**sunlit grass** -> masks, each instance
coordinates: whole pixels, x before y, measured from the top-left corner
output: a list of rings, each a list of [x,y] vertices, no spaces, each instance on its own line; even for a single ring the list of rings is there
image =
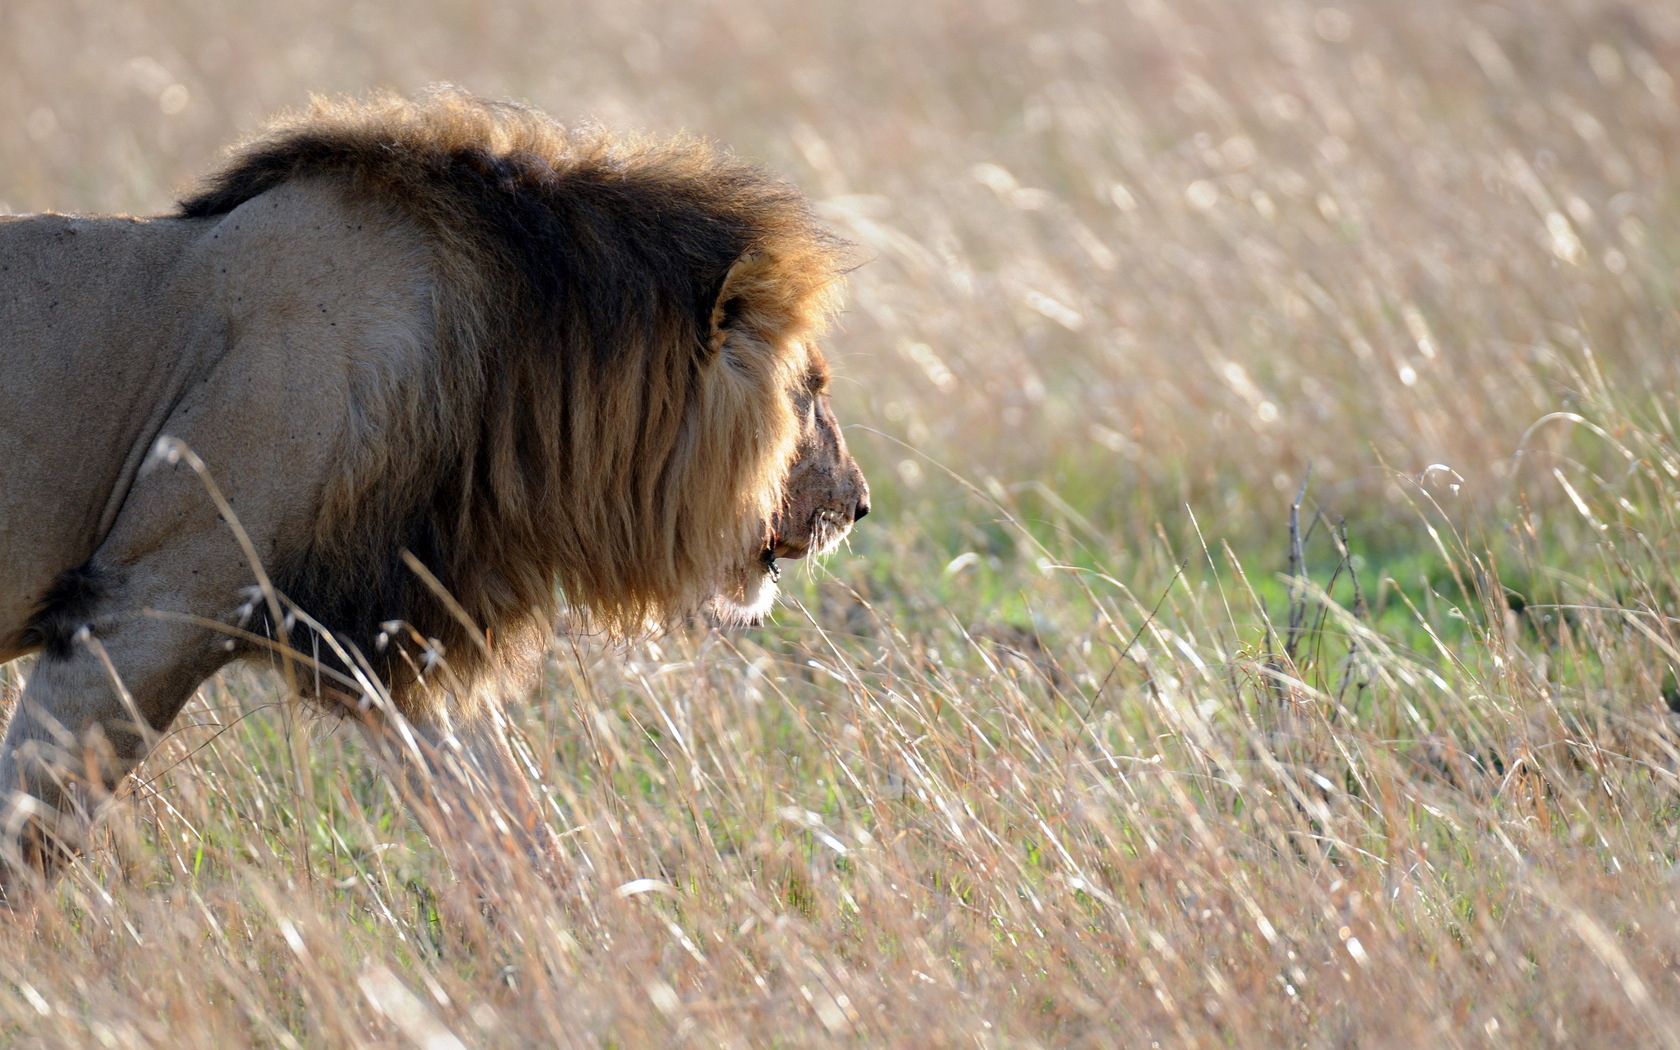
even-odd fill
[[[109,820],[98,849],[39,906],[0,925],[0,1038],[76,1045],[563,1044],[1048,1043],[1281,1044],[1680,1041],[1676,716],[1680,706],[1680,412],[1674,404],[1680,306],[1680,22],[1657,5],[1241,2],[1070,4],[434,4],[401,10],[311,1],[286,5],[0,5],[0,200],[12,208],[158,211],[242,129],[308,93],[453,80],[484,93],[521,95],[563,118],[712,135],[795,179],[866,258],[834,345],[836,401],[875,498],[847,553],[786,579],[790,597],[773,626],[734,637],[680,632],[625,652],[557,640],[538,692],[513,704],[566,850],[551,891],[523,879],[481,911],[343,725],[283,703],[273,678],[233,671],[205,688]],[[288,734],[306,734],[311,763],[300,783]]]

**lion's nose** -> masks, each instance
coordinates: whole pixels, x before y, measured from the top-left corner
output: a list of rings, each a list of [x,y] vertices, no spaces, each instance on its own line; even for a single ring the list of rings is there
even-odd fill
[[[854,461],[851,466],[852,492],[855,496],[852,520],[854,524],[867,516],[870,511],[870,489],[864,475]]]

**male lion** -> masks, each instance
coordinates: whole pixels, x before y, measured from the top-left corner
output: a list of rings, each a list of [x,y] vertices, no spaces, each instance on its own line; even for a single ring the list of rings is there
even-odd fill
[[[461,783],[495,780],[527,830],[541,820],[492,723],[497,695],[518,686],[548,643],[558,611],[617,637],[698,612],[724,624],[757,624],[775,596],[776,559],[830,550],[868,510],[868,490],[828,407],[826,363],[814,343],[835,301],[841,254],[795,190],[696,142],[632,142],[567,131],[532,110],[440,90],[417,102],[321,103],[268,129],[169,216],[145,219],[46,215],[0,219],[0,662],[40,653],[0,747],[0,787],[7,791],[4,883],[44,872],[82,841],[87,820],[209,675],[240,656],[275,660],[301,692],[382,728],[415,726],[432,773],[447,766]]]

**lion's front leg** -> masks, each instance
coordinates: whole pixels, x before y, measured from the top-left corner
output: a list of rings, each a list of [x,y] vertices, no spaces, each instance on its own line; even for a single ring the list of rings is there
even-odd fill
[[[7,726],[0,756],[0,887],[11,897],[25,884],[37,884],[84,847],[91,821],[124,777],[141,761],[196,689],[228,657],[208,630],[146,613],[145,598],[128,593],[116,576],[102,576],[100,587],[88,589],[83,601],[47,611],[40,625],[41,655]]]

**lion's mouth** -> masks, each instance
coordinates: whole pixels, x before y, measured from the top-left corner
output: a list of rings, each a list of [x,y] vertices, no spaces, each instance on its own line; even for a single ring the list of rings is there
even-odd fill
[[[781,581],[781,567],[778,561],[797,561],[811,551],[811,543],[796,543],[778,534],[773,533],[758,555],[758,562],[765,574],[773,581]]]
[[[766,564],[778,559],[787,560],[797,560],[804,557],[810,551],[812,544],[808,537],[804,542],[786,536],[779,531],[772,533],[768,540],[766,548],[761,556]]]
[[[810,542],[798,542],[785,537],[779,533],[772,533],[758,557],[759,563],[772,581],[779,581],[781,572],[778,560],[797,560],[804,557],[811,548]]]
[[[775,599],[782,572],[780,561],[802,559],[814,550],[821,554],[829,548],[815,541],[823,537],[812,534],[796,540],[773,529],[767,531],[762,547],[744,564],[731,571],[731,581],[704,605],[704,614],[714,626],[758,626],[762,623]]]

